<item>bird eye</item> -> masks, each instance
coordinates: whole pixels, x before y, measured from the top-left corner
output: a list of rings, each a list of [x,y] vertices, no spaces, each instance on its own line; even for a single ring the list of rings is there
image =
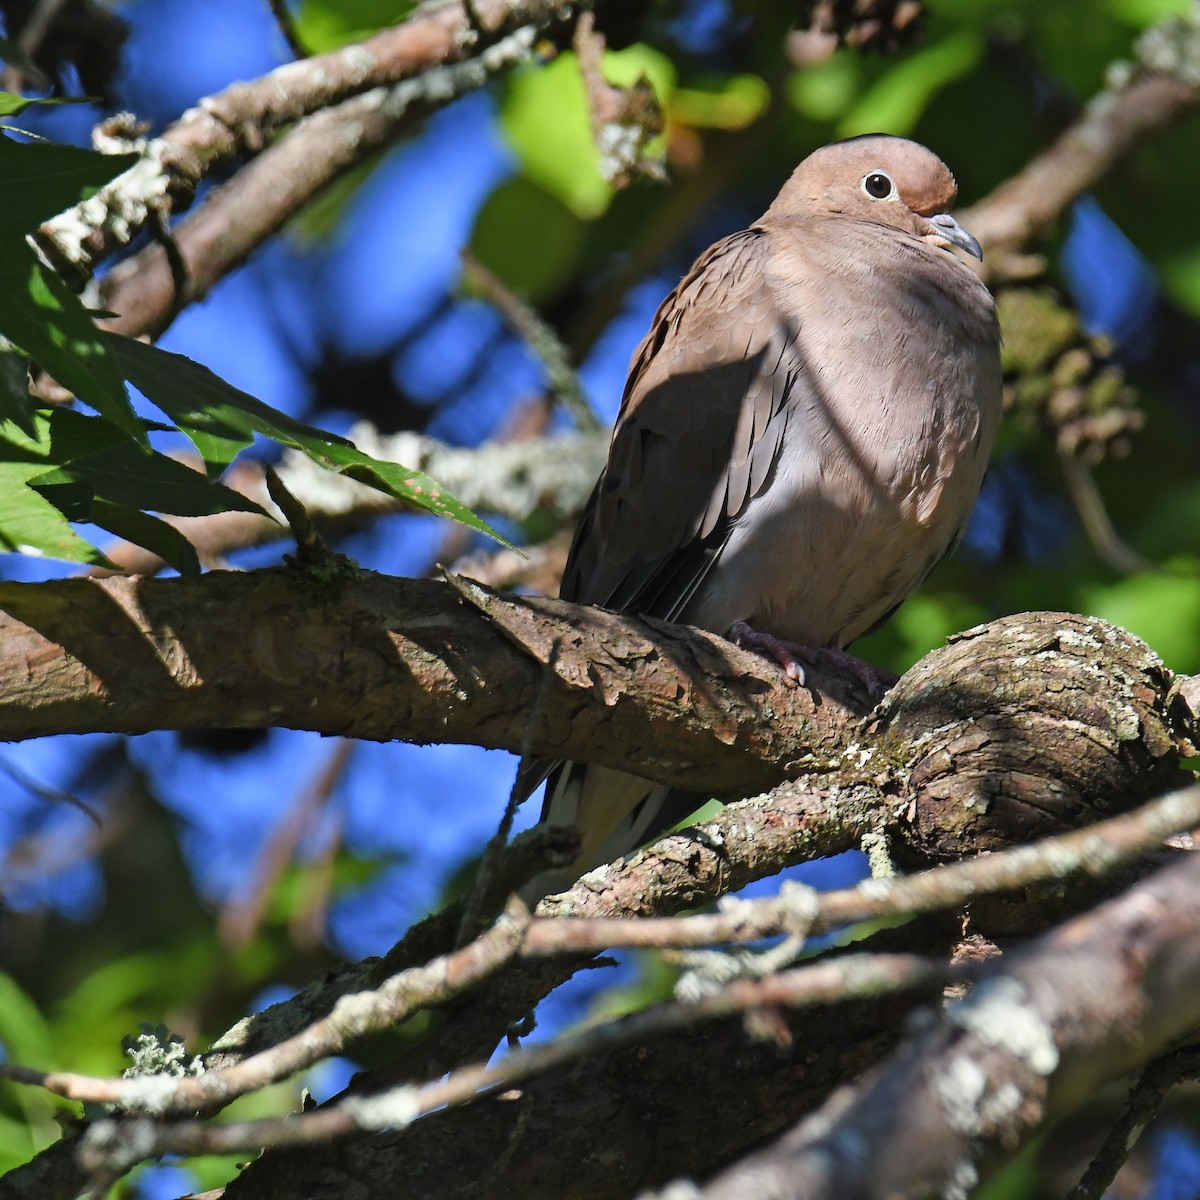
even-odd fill
[[[890,176],[882,172],[872,172],[863,179],[862,184],[863,190],[874,199],[883,199],[893,194],[896,186]]]

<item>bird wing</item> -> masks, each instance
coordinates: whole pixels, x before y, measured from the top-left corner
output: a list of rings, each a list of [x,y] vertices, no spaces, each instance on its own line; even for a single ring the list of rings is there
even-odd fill
[[[774,305],[763,267],[769,249],[765,231],[755,227],[727,237],[710,248],[660,306],[632,362],[605,467],[578,523],[559,592],[563,599],[677,620],[716,562],[738,515],[768,484],[780,454],[788,413],[787,398],[798,374],[785,360],[796,336]],[[562,764],[546,759],[524,759],[518,771],[516,794],[526,797]],[[541,818],[548,819],[557,780],[552,778]]]
[[[706,252],[660,307],[632,362],[606,465],[578,524],[559,593],[564,599],[677,620],[717,560],[734,521],[767,484],[779,456],[787,419],[787,398],[795,377],[783,361],[795,337],[774,305],[764,271],[768,235],[755,227],[723,239]]]

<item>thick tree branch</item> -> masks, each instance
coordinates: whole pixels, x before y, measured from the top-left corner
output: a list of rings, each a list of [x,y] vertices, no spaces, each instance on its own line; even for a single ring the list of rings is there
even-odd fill
[[[854,838],[853,794],[907,841],[909,853],[939,858],[1088,820],[1098,810],[1166,786],[1195,729],[1188,680],[1174,685],[1144,645],[1098,622],[1055,614],[1029,615],[975,630],[923,661],[893,692],[869,741],[857,733],[848,708],[782,683],[776,670],[716,639],[552,602],[497,597],[465,585],[466,605],[442,585],[356,575],[335,590],[283,572],[162,581],[110,580],[0,589],[8,670],[0,675],[0,730],[20,736],[13,721],[28,722],[21,698],[45,698],[50,709],[32,713],[42,733],[63,727],[63,718],[109,721],[127,703],[139,721],[147,703],[157,726],[255,720],[316,725],[330,716],[368,736],[388,736],[398,712],[411,733],[421,705],[436,707],[441,736],[467,736],[454,709],[475,698],[496,745],[524,738],[523,717],[492,709],[497,694],[508,696],[507,670],[533,694],[543,685],[550,646],[561,646],[552,685],[555,705],[571,709],[573,726],[599,711],[602,724],[559,748],[590,757],[604,746],[604,728],[620,718],[623,761],[651,772],[665,767],[661,753],[633,747],[674,744],[673,722],[692,730],[717,693],[721,736],[703,735],[687,752],[721,756],[741,782],[764,767],[754,756],[773,753],[810,773],[781,793],[726,810],[703,838],[673,837],[639,860],[580,882],[570,903],[581,913],[676,911],[781,863],[758,833],[777,833],[812,851],[807,832],[826,825]],[[470,1058],[563,977],[563,967],[527,965],[498,978],[477,1014],[468,1003],[404,1069],[427,1078]],[[759,1063],[745,1089],[773,1102],[780,1120],[797,1116],[848,1068],[867,1061],[894,1037],[877,1004],[867,1006],[859,1034],[842,1040],[854,1020],[840,1010],[834,1026],[845,1049],[805,1080],[784,1105]],[[742,745],[741,717],[757,728],[778,723],[769,745]],[[470,696],[456,693],[461,644],[471,646]],[[956,841],[943,843],[933,833],[939,820],[963,810]],[[70,1169],[56,1153],[30,1167],[29,1179]],[[664,870],[661,890],[647,890],[646,858],[658,853]],[[676,666],[708,685],[678,699]],[[624,681],[624,668],[640,664],[650,695]],[[617,1055],[613,1083],[642,1069]],[[722,1056],[741,1054],[737,1027],[711,1036],[734,1039]],[[670,694],[659,717],[655,696],[665,686]],[[337,693],[329,710],[315,692]],[[905,1005],[888,1000],[889,1021]]]
[[[820,693],[793,686],[761,658],[705,633],[544,599],[500,596],[463,579],[452,589],[437,582],[393,579],[355,570],[331,582],[280,569],[250,574],[214,572],[198,580],[79,579],[34,585],[0,584],[0,736],[15,739],[55,733],[277,725],[376,740],[463,742],[599,762],[712,795],[749,794],[801,773],[821,772],[829,784],[857,785],[866,778],[912,811],[913,848],[928,857],[955,857],[965,839],[1053,829],[1065,811],[1084,819],[1107,804],[1127,803],[1160,788],[1184,736],[1166,710],[1169,675],[1145,645],[1100,622],[1052,614],[1014,618],[970,632],[926,659],[890,694],[871,738],[857,741],[853,725],[870,701],[835,675],[813,678]],[[529,714],[548,679],[543,727],[529,730]]]
[[[908,1046],[858,1085],[834,1096],[823,1108],[774,1145],[726,1171],[704,1188],[675,1187],[661,1196],[740,1200],[768,1196],[778,1200],[821,1200],[945,1194],[974,1187],[1039,1131],[1074,1110],[1102,1085],[1144,1065],[1200,1025],[1200,858],[1190,854],[1184,861],[1004,959],[981,979],[964,999],[929,1017],[929,1026]]]
[[[768,788],[813,755],[835,754],[842,731],[870,702],[836,687],[821,698],[794,686],[761,658],[707,634],[541,599],[498,596],[465,580],[457,590],[433,581],[391,579],[356,570],[331,583],[282,569],[250,574],[217,572],[191,580],[79,579],[34,585],[0,584],[0,736],[12,739],[52,733],[277,725],[376,740],[463,742],[519,750],[526,740],[528,719],[557,643],[544,724],[528,738],[534,754],[586,757],[717,793]]]

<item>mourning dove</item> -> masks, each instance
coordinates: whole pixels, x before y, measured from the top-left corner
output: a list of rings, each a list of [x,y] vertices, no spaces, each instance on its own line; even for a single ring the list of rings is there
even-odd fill
[[[934,153],[909,139],[874,134],[824,146],[802,161],[760,221],[707,249],[661,306],[633,359],[606,464],[578,525],[561,585],[561,598],[698,626],[764,647],[794,674],[807,648],[831,648],[835,655],[890,615],[961,538],[981,485],[1001,413],[999,332],[991,294],[953,248],[981,257],[980,245],[948,213],[957,193],[953,175]],[[531,900],[636,847],[684,816],[704,798],[673,804],[671,790],[606,767],[527,760],[520,770],[525,794],[549,775],[543,821],[581,828],[584,848],[571,868],[539,877],[523,894]]]

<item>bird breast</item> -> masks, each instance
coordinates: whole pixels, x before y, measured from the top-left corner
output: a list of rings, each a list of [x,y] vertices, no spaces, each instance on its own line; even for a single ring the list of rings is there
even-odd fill
[[[857,231],[857,237],[813,241],[769,257],[779,268],[767,278],[774,311],[764,316],[787,333],[779,368],[789,373],[787,421],[773,477],[738,517],[715,568],[684,614],[684,620],[722,631],[736,620],[807,645],[846,645],[878,623],[910,593],[960,538],[982,482],[1000,413],[998,335],[991,297],[972,272],[949,253],[888,231],[878,245]]]

